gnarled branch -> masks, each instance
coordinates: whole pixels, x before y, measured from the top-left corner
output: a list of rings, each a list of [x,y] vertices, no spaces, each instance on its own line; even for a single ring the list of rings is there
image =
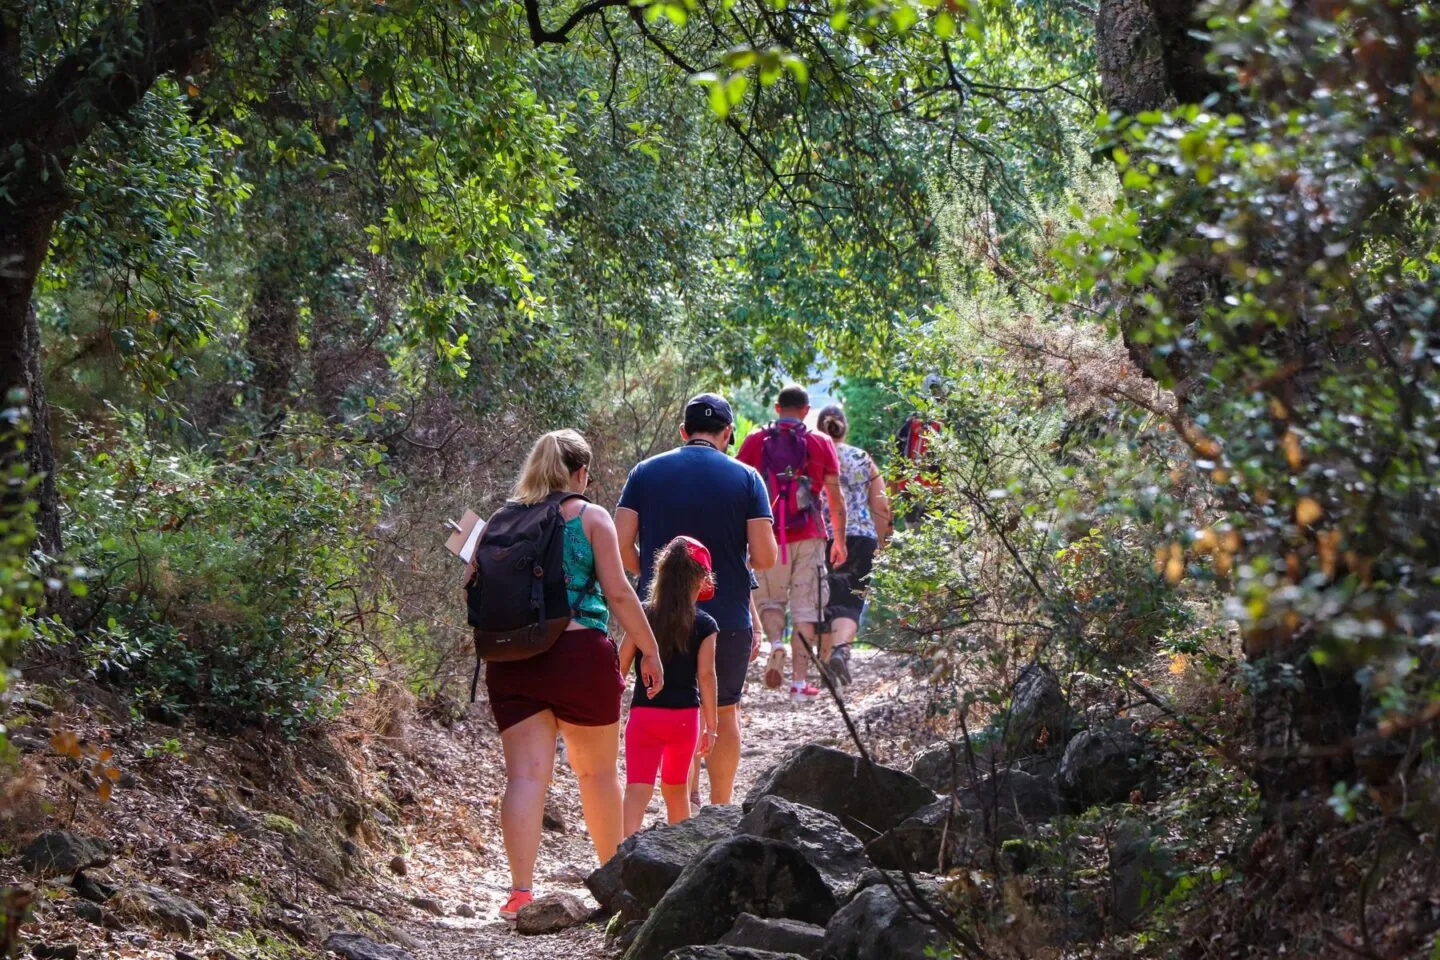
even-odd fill
[[[609,8],[629,6],[629,0],[591,0],[574,11],[557,30],[547,30],[542,23],[539,6],[539,0],[525,0],[526,19],[532,42],[536,45],[566,43],[569,39],[569,34],[585,20]]]

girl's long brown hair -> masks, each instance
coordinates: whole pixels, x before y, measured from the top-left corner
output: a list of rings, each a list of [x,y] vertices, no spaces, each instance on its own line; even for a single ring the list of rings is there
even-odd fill
[[[677,536],[657,553],[652,581],[649,586],[644,608],[657,642],[662,661],[668,661],[674,654],[687,652],[695,618],[694,595],[708,574],[704,566],[690,555],[683,540]]]

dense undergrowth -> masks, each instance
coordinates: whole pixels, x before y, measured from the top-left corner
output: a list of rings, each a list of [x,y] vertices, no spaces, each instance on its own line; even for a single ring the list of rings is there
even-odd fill
[[[925,495],[926,522],[899,537],[880,573],[885,643],[913,654],[938,685],[938,724],[970,751],[993,752],[1014,712],[1013,685],[1035,659],[1056,669],[1077,715],[1149,714],[1171,779],[1166,788],[1040,831],[1046,864],[1016,863],[998,873],[1083,889],[1084,837],[1128,816],[1154,841],[1157,903],[1125,942],[1146,953],[1192,956],[1284,949],[1394,957],[1428,949],[1435,917],[1405,899],[1433,879],[1435,776],[1434,542],[1435,409],[1431,94],[1421,66],[1431,54],[1432,17],[1382,4],[1332,8],[1310,16],[1270,3],[1210,20],[1214,75],[1229,78],[1205,104],[1102,120],[1119,181],[1082,172],[1072,202],[1038,210],[1031,227],[1005,230],[968,196],[955,205],[951,294],[934,327],[920,366],[947,371],[946,388],[926,408],[945,427],[933,447],[942,484]],[[1085,942],[1060,910],[1046,929],[1065,943]],[[1390,89],[1389,111],[1367,93]]]
[[[197,451],[146,436],[139,417],[118,415],[106,423],[80,426],[72,437],[75,458],[66,470],[68,558],[85,570],[84,592],[49,639],[68,655],[79,657],[99,680],[129,688],[137,711],[172,721],[191,714],[210,724],[273,723],[282,730],[336,715],[354,681],[373,665],[382,636],[400,633],[383,583],[372,576],[376,548],[370,533],[388,500],[385,479],[373,471],[381,456],[372,445],[309,437],[302,422],[262,439],[239,439]]]

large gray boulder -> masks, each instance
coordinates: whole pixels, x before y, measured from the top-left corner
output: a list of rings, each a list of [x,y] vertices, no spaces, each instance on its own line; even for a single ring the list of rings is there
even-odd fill
[[[117,888],[103,879],[92,874],[81,871],[75,874],[71,882],[72,887],[79,897],[96,904],[103,904],[116,894]]]
[[[964,742],[942,740],[924,747],[912,758],[909,770],[910,774],[939,794],[946,795],[973,784],[976,779],[990,773],[994,765],[993,756],[995,752],[992,744],[973,742],[968,752]]]
[[[773,794],[759,799],[738,824],[737,833],[784,841],[796,847],[817,870],[835,895],[839,897],[852,888],[860,874],[871,866],[860,841],[844,827],[835,816],[818,809],[789,801]]]
[[[900,871],[871,868],[861,875],[854,886],[842,899],[842,905],[850,903],[865,890],[873,886],[883,886],[899,892],[899,895],[912,902],[919,902],[910,888],[911,882],[919,892],[919,897],[930,903],[941,903],[944,893],[936,879],[922,876],[908,875]]]
[[[1110,917],[1121,930],[1128,930],[1158,905],[1173,888],[1177,880],[1177,867],[1173,855],[1153,839],[1143,825],[1127,821],[1118,829],[1109,851],[1110,895]]]
[[[743,806],[748,813],[764,796],[773,795],[827,812],[837,817],[845,828],[864,841],[877,836],[936,799],[934,792],[908,773],[877,764],[868,764],[859,757],[831,748],[809,744],[792,751],[758,781],[747,796]]]
[[[145,883],[136,883],[120,889],[113,898],[113,905],[117,913],[143,920],[171,932],[188,937],[196,929],[206,928],[209,923],[209,916],[192,901],[157,886]]]
[[[1012,697],[1008,720],[1004,725],[1007,756],[1019,757],[1039,750],[1043,734],[1047,748],[1056,749],[1066,742],[1068,732],[1076,724],[1071,709],[1065,698],[1058,678],[1048,666],[1037,661],[1022,668],[1012,688]]]
[[[1026,822],[1047,820],[1068,811],[1066,803],[1052,778],[1041,776],[1016,768],[1006,768],[997,771],[970,788],[961,791],[957,796],[958,802],[968,810],[986,815],[996,815]]]
[[[734,926],[720,940],[720,945],[731,945],[784,954],[795,954],[809,958],[817,955],[824,941],[825,928],[820,925],[782,918],[762,918],[744,912],[737,919]]]
[[[684,822],[653,827],[627,837],[612,858],[586,878],[585,884],[602,908],[608,911],[622,913],[629,919],[641,919],[657,904],[688,864],[713,844],[734,834],[742,816],[740,808],[733,806],[707,806]]]
[[[107,866],[113,857],[110,845],[105,840],[86,837],[67,830],[56,829],[43,832],[34,838],[23,850],[20,858],[22,867],[27,871],[41,877],[68,876],[86,868]]]
[[[879,868],[941,874],[966,861],[968,828],[972,815],[951,798],[942,798],[923,808],[867,845],[866,852],[872,862]]]
[[[826,928],[826,936],[820,952],[821,960],[896,960],[927,957],[927,949],[939,950],[945,940],[934,928],[913,916],[888,887],[878,884],[866,888],[832,917]]]
[[[1069,742],[1061,761],[1058,779],[1061,790],[1072,803],[1081,808],[1126,800],[1132,792],[1147,785],[1153,770],[1154,761],[1145,739],[1131,731],[1101,728],[1083,731]]]
[[[794,846],[778,841],[748,836],[738,836],[712,846],[701,858],[692,863],[653,909],[626,954],[626,960],[662,960],[675,948],[714,943],[731,929],[742,912],[765,918],[788,918],[822,925],[836,912],[836,899],[817,871]]]

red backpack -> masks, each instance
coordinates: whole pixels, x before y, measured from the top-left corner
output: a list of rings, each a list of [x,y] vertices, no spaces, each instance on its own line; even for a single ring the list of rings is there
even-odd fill
[[[781,553],[780,561],[788,563],[788,534],[803,531],[809,524],[819,504],[806,469],[809,457],[808,430],[800,421],[786,419],[772,422],[763,429],[761,444],[761,471],[771,496],[773,517]]]

